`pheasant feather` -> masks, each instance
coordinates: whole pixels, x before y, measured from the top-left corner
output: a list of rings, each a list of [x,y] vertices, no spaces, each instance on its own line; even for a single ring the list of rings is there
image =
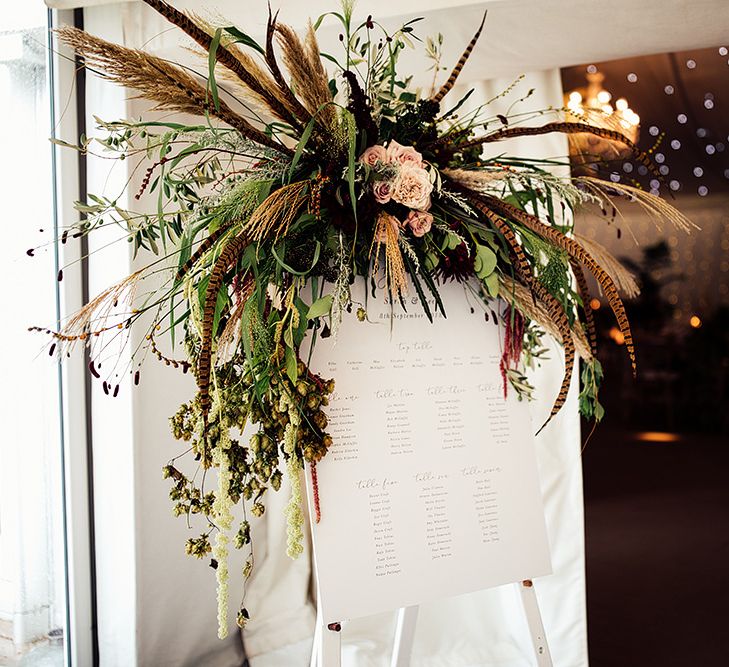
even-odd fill
[[[566,236],[556,229],[543,223],[539,219],[504,201],[484,194],[484,200],[498,212],[512,219],[516,220],[532,231],[547,239],[556,247],[566,251],[576,261],[587,266],[604,291],[609,304],[614,314],[619,328],[622,333],[634,375],[637,371],[635,352],[631,330],[624,305],[614,282],[610,276],[578,242]]]
[[[476,32],[464,51],[456,65],[451,72],[449,77],[443,85],[431,99],[433,102],[440,103],[445,96],[454,86],[462,70],[469,58],[481,34],[486,20],[487,12],[484,12],[482,20]]]

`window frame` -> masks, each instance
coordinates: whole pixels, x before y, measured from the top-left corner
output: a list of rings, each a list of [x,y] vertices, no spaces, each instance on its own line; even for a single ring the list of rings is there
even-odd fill
[[[59,361],[58,372],[61,413],[61,453],[66,606],[66,622],[64,630],[65,663],[70,667],[98,666],[99,662],[96,603],[95,558],[93,508],[93,466],[90,421],[90,398],[88,373],[83,355],[74,355]],[[85,156],[51,142],[52,160],[53,222],[56,240],[54,249],[57,268],[64,267],[64,280],[56,284],[57,324],[81,307],[87,299],[88,271],[83,244],[80,239],[69,238],[65,244],[60,244],[58,231],[64,221],[78,220],[79,216],[73,203],[85,197]],[[85,89],[84,70],[78,67],[73,52],[59,42],[52,31],[58,26],[82,24],[84,10],[62,10],[48,9],[48,82],[51,105],[51,140],[80,136],[85,131]]]

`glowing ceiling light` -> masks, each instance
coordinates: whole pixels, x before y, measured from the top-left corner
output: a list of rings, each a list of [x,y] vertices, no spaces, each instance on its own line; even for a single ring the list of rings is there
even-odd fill
[[[616,100],[613,106],[610,102],[612,98],[611,93],[603,88],[604,75],[596,70],[587,72],[587,86],[570,92],[565,97],[565,105],[568,116],[611,130],[619,130],[633,143],[637,142],[639,133],[640,117],[629,105],[628,100],[623,97]],[[573,167],[585,171],[594,170],[595,159],[604,156],[607,161],[628,157],[630,150],[623,144],[602,138],[598,140],[586,134],[570,135],[570,151]]]

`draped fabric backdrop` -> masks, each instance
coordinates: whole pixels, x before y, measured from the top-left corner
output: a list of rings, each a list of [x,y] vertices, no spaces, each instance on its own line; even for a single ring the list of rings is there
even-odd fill
[[[142,377],[123,416],[106,407],[94,422],[99,626],[102,666],[234,667],[242,664],[243,646],[231,613],[231,636],[222,642],[216,638],[215,583],[214,571],[184,554],[184,540],[190,535],[182,519],[173,519],[167,499],[168,483],[161,479],[160,467],[180,449],[168,432],[166,418],[194,391],[190,377],[175,375],[163,365],[145,364]],[[536,440],[555,574],[535,582],[555,663],[561,667],[587,666],[581,465],[576,396],[574,389],[565,407]],[[268,496],[266,515],[253,526],[257,566],[247,586],[246,604],[255,615],[242,637],[253,667],[308,665],[315,611],[310,599],[310,561],[307,555],[292,563],[285,555],[285,522],[282,511],[289,492],[285,488]],[[418,620],[413,664],[421,666],[472,666],[527,667],[534,659],[516,588],[509,586],[424,605]],[[86,28],[103,37],[173,58],[192,58],[180,48],[180,34],[141,4],[115,4],[86,10]],[[395,617],[393,613],[347,623],[343,635],[346,666],[388,665]],[[149,107],[91,75],[88,84],[89,135],[93,126],[92,113],[106,119],[140,117]],[[450,54],[458,54],[473,32],[481,7],[461,9],[434,15],[418,29],[422,35],[444,31]],[[530,73],[513,96],[493,104],[495,114],[532,88],[537,89],[523,109],[562,104],[559,70]],[[553,343],[550,358],[536,374],[538,400],[532,404],[535,424],[542,423],[558,390],[563,370],[560,347]],[[132,166],[122,162],[109,180],[107,160],[89,158],[90,192],[118,192]],[[556,136],[523,139],[508,146],[514,155],[546,157],[565,156],[567,149],[564,139]],[[480,82],[478,66],[471,65],[450,100],[453,104],[470,85],[477,89],[471,100],[488,100],[512,82],[511,78]],[[127,273],[131,265],[127,247],[119,247],[92,257],[92,271]],[[234,608],[242,563],[239,553],[231,559],[231,604]],[[241,8],[227,16],[234,22],[251,26],[251,17]],[[410,60],[402,70],[416,69],[429,85],[423,61]],[[123,434],[113,425],[123,419],[131,425]],[[504,39],[487,31],[484,44]],[[310,13],[332,8],[323,2]],[[322,40],[337,38],[322,32]]]

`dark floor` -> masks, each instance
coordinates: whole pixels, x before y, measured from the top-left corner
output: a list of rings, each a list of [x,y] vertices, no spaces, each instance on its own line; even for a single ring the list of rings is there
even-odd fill
[[[589,642],[591,667],[727,667],[729,658],[729,438],[688,435],[673,443],[639,441],[634,434],[618,433],[600,427],[584,451]]]

